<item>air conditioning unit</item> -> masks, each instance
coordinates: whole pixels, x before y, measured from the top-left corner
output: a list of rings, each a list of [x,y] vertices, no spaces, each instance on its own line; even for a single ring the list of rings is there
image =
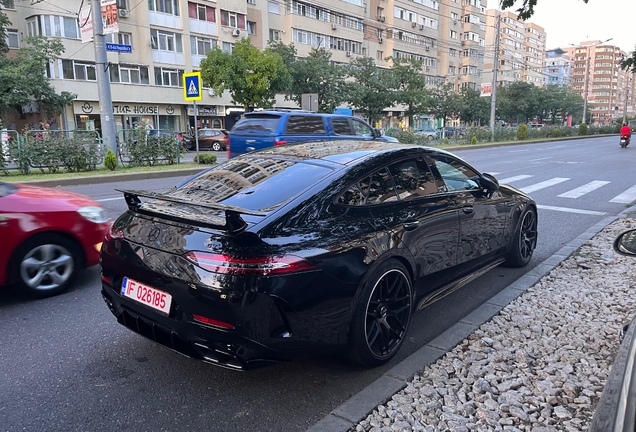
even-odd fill
[[[417,25],[417,23],[416,22],[412,22],[412,26],[414,29]]]
[[[337,25],[334,21],[334,23],[332,23],[332,29],[335,30],[337,29]]]
[[[351,51],[346,51],[346,55],[347,57],[351,57],[352,53]]]
[[[241,35],[241,30],[238,28],[234,28],[232,31],[232,36],[237,37]]]
[[[421,24],[420,26],[420,30],[424,30],[424,26],[425,28],[424,24]]]
[[[120,18],[128,18],[130,15],[130,11],[126,9],[119,9],[118,13]]]
[[[381,38],[378,38],[378,43],[382,44],[383,42],[383,38],[379,37]]]
[[[381,22],[385,22],[385,17],[380,15],[378,15],[377,18],[377,20]]]
[[[209,96],[214,97],[215,95],[214,90],[211,88],[209,88],[208,91]]]

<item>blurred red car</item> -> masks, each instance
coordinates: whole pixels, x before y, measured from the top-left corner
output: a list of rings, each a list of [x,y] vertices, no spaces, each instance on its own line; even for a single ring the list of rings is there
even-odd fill
[[[0,235],[2,246],[0,250],[0,286],[16,285],[26,293],[38,297],[45,297],[58,294],[68,289],[79,270],[95,265],[99,262],[99,251],[106,232],[110,225],[104,209],[96,202],[83,195],[56,189],[0,182]]]

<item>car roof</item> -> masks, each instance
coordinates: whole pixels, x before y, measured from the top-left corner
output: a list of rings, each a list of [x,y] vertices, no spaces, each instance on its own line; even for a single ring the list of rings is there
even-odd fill
[[[405,144],[394,142],[359,140],[340,140],[338,141],[320,141],[272,147],[259,151],[245,154],[238,157],[266,157],[292,159],[306,161],[322,161],[344,165],[355,163],[360,160],[381,153],[401,152],[407,150],[422,150],[435,151],[441,153],[449,153],[439,149],[417,145]]]
[[[271,115],[277,115],[281,116],[290,115],[305,115],[309,116],[332,117],[336,117],[355,118],[360,120],[365,121],[364,119],[356,116],[344,114],[326,113],[319,113],[310,111],[296,110],[287,110],[283,111],[269,110],[264,110],[262,111],[257,111],[246,113],[245,112],[244,116],[250,116],[266,114]]]

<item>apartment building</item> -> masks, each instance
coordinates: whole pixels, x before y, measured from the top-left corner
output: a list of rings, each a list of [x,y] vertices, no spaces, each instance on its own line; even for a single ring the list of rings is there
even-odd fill
[[[543,28],[535,24],[519,20],[517,15],[508,11],[502,12],[498,10],[488,9],[486,13],[486,45],[492,48],[488,53],[485,69],[484,82],[492,82],[493,65],[497,28],[497,20],[500,19],[498,73],[498,85],[506,85],[516,81],[524,81],[539,86],[544,86],[544,68],[546,52],[545,44],[546,40],[546,33]]]
[[[546,56],[544,72],[545,79],[544,84],[547,85],[552,85],[569,86],[570,82],[570,67],[571,61],[566,51],[560,48],[546,50]]]
[[[130,128],[142,123],[157,128],[184,130],[194,125],[194,107],[183,100],[182,73],[198,70],[201,61],[214,46],[231,53],[235,42],[249,37],[253,45],[263,49],[271,39],[294,44],[300,57],[306,56],[313,47],[321,47],[330,51],[334,62],[343,64],[358,56],[369,56],[376,59],[378,67],[391,67],[387,57],[415,58],[423,62],[423,72],[430,87],[449,81],[458,88],[464,85],[477,89],[482,81],[485,44],[485,4],[477,0],[446,0],[442,3],[435,0],[117,0],[119,33],[108,35],[108,42],[131,46],[130,52],[107,52],[115,121],[118,130]],[[13,24],[7,36],[11,47],[17,49],[24,45],[28,36],[37,35],[60,38],[66,49],[60,59],[50,64],[47,74],[58,91],[69,91],[78,95],[77,100],[56,120],[63,129],[100,129],[99,103],[96,81],[94,48],[92,43],[82,43],[78,2],[74,0],[47,2],[14,0],[3,9]],[[199,127],[231,127],[243,109],[233,104],[228,93],[217,95],[205,88],[203,100],[197,103]],[[24,108],[15,125],[46,120],[35,104]],[[400,120],[403,111],[399,106],[385,112],[386,126]],[[276,102],[277,107],[296,107],[281,95]]]
[[[626,72],[620,67],[620,63],[628,54],[617,46],[597,41],[585,41],[576,46],[561,49],[566,51],[571,59],[571,73],[570,80],[572,89],[583,97],[587,95],[588,107],[588,124],[609,124],[622,120],[625,108],[629,116],[634,116],[634,96],[635,84],[634,75]]]

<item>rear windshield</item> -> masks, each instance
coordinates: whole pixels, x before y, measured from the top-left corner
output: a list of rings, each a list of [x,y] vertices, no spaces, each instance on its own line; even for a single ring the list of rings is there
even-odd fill
[[[231,160],[193,179],[175,190],[170,191],[170,195],[189,200],[238,206],[245,209],[259,211],[271,211],[280,205],[329,174],[332,170],[328,168],[300,162],[261,158],[245,158]]]
[[[247,131],[266,132],[275,133],[281,118],[280,116],[267,114],[252,114],[243,116],[234,126],[230,132],[243,132]]]

